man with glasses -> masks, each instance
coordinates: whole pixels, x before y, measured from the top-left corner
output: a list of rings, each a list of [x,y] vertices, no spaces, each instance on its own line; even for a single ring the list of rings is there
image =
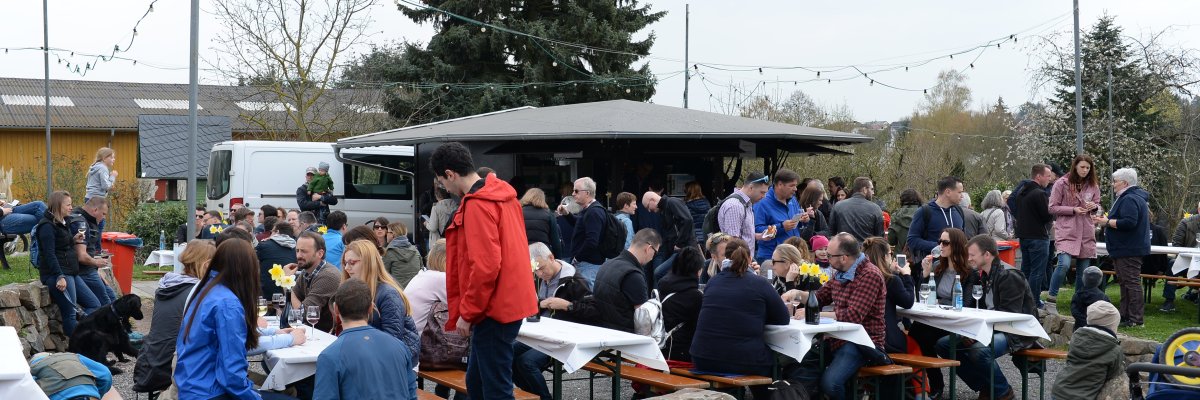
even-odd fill
[[[646,227],[636,233],[629,248],[622,252],[619,256],[604,263],[596,278],[593,291],[600,317],[600,322],[602,327],[634,333],[634,317],[636,309],[649,299],[649,291],[642,267],[651,261],[665,244],[657,232]]]
[[[857,177],[853,183],[851,197],[834,204],[829,217],[830,232],[847,232],[854,236],[860,242],[869,237],[881,237],[885,235],[882,209],[872,201],[875,191],[873,182],[868,177]],[[811,214],[813,210],[807,210]]]
[[[719,232],[738,237],[747,243],[751,254],[754,254],[756,241],[761,239],[761,235],[754,232],[754,213],[753,206],[765,197],[769,186],[769,177],[759,172],[749,172],[744,179],[742,187],[729,196],[727,200],[721,202],[717,217]]]
[[[589,285],[593,285],[601,265],[605,262],[605,258],[600,247],[600,242],[604,231],[607,215],[605,207],[595,199],[596,185],[595,181],[589,177],[578,178],[574,183],[573,192],[574,201],[583,209],[578,215],[564,214],[564,217],[571,221],[574,227],[571,237],[571,253],[574,257],[574,264],[579,273],[588,281]]]
[[[829,245],[829,262],[835,273],[831,280],[814,293],[822,306],[833,305],[837,321],[862,325],[876,348],[858,345],[838,339],[827,339],[829,344],[825,359],[828,363],[824,370],[820,369],[820,355],[813,351],[806,356],[799,373],[799,379],[809,387],[818,382],[821,392],[832,399],[850,398],[847,394],[846,381],[853,377],[862,366],[880,364],[886,357],[880,349],[884,348],[885,323],[884,310],[886,293],[882,273],[862,252],[858,240],[851,234],[843,232],[834,236]],[[809,293],[794,291],[784,295],[792,295],[805,302]]]
[[[204,206],[196,206],[194,212],[194,218],[197,231],[201,229],[206,214],[206,210]],[[187,222],[178,226],[175,236],[175,243],[186,243],[190,240],[187,236]]]
[[[215,240],[218,235],[230,226],[224,223],[220,212],[216,210],[209,210],[204,213],[204,217],[201,221],[197,223],[197,227],[202,227],[197,230],[197,238],[202,239]]]

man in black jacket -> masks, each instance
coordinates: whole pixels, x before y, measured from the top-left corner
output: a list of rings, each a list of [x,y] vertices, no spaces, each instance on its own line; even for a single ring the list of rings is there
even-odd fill
[[[281,288],[275,284],[270,275],[270,269],[277,264],[281,266],[296,263],[296,245],[294,228],[290,224],[279,223],[274,225],[270,236],[259,242],[255,248],[256,255],[260,263],[260,283],[263,297],[270,300],[275,293],[282,293]]]
[[[324,224],[324,216],[328,212],[322,213],[322,209],[327,209],[329,205],[335,205],[339,203],[335,196],[325,196],[327,201],[323,201],[323,197],[319,194],[308,195],[308,183],[317,171],[313,166],[306,169],[305,182],[296,190],[296,199],[298,207],[301,211],[309,211],[319,218],[317,220]]]
[[[1020,249],[1022,253],[1022,262],[1021,271],[1027,277],[1030,290],[1039,308],[1043,305],[1040,299],[1040,294],[1046,283],[1046,269],[1048,262],[1050,246],[1049,233],[1054,217],[1049,211],[1048,200],[1045,189],[1054,179],[1054,175],[1049,166],[1045,164],[1037,164],[1032,167],[1031,174],[1032,183],[1019,193],[1017,201],[1020,212],[1016,217],[1015,235],[1020,241]]]
[[[576,217],[565,211],[565,207],[560,206],[558,211],[573,223],[574,228],[571,237],[571,252],[574,257],[574,263],[580,273],[590,284],[594,283],[598,272],[605,259],[600,248],[600,243],[607,218],[607,212],[602,204],[596,200],[596,182],[590,178],[584,177],[574,181],[573,194],[575,201],[582,209]]]
[[[658,233],[648,228],[637,232],[634,237],[630,248],[624,251],[616,258],[609,260],[601,267],[594,286],[594,296],[600,316],[601,327],[634,333],[634,318],[635,310],[648,300],[649,292],[643,274],[642,266],[650,262],[664,244]]]
[[[977,235],[968,242],[968,261],[979,273],[984,286],[984,293],[978,304],[973,297],[966,297],[963,302],[966,308],[975,307],[1012,313],[1021,313],[1036,316],[1036,304],[1023,275],[999,259],[996,241],[988,235]],[[937,352],[942,358],[959,360],[963,364],[956,372],[970,388],[981,393],[981,398],[990,388],[993,399],[1013,399],[1013,392],[1007,380],[995,362],[995,358],[1005,354],[1028,348],[1036,344],[1036,338],[1016,335],[997,331],[993,333],[991,348],[971,339],[963,338],[958,346],[961,350],[952,358],[949,349],[952,336],[943,337],[936,345]]]
[[[648,288],[655,288],[655,283],[668,273],[678,251],[687,246],[694,246],[696,242],[693,219],[689,210],[684,202],[678,198],[668,196],[664,197],[653,191],[647,191],[643,196],[643,205],[650,211],[658,214],[661,218],[660,233],[663,246],[654,258],[656,262],[653,275],[646,278],[654,278],[648,281]]]

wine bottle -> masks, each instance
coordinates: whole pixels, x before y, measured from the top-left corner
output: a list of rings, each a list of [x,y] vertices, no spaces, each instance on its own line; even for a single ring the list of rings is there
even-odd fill
[[[815,325],[819,324],[820,316],[820,306],[817,297],[817,290],[809,291],[809,292],[805,308],[805,322],[808,324]]]

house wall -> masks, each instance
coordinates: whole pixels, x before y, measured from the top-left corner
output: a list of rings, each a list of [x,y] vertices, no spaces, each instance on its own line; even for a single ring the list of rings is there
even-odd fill
[[[132,179],[136,177],[138,161],[138,140],[137,133],[133,131],[119,131],[110,138],[110,132],[93,130],[73,130],[64,128],[51,130],[53,163],[55,170],[66,164],[64,160],[77,160],[84,170],[79,173],[86,176],[86,169],[93,163],[96,151],[102,147],[111,146],[116,152],[116,163],[115,168],[118,172],[118,179]],[[40,130],[0,130],[0,175],[12,174],[13,183],[8,188],[0,187],[0,193],[5,193],[7,198],[16,198],[26,202],[44,199],[44,181],[37,184],[40,189],[35,193],[25,193],[19,188],[33,186],[22,182],[22,170],[36,171],[35,175],[44,179],[45,163],[45,132]],[[81,197],[77,202],[82,202],[82,194],[77,194]]]

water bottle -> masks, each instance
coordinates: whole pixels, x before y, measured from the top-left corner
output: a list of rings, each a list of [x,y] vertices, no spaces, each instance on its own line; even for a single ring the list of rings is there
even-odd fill
[[[937,306],[937,286],[935,282],[935,278],[934,274],[930,271],[928,284],[931,289],[929,295],[926,300],[926,304],[932,307]]]
[[[165,250],[166,248],[166,243],[165,230],[160,230],[159,243],[159,250]]]
[[[953,289],[953,305],[955,311],[962,311],[963,307],[963,293],[959,275],[956,274]]]

